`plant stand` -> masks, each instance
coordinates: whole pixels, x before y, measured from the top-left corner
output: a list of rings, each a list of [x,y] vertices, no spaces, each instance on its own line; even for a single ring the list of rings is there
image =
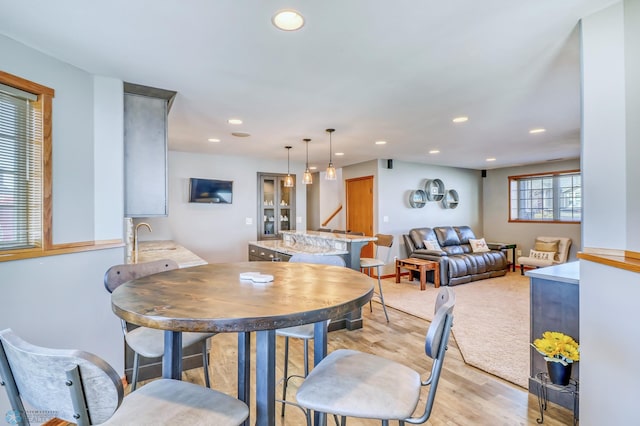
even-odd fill
[[[572,378],[567,386],[556,385],[551,383],[547,372],[539,372],[536,376],[539,382],[537,390],[537,395],[540,413],[540,418],[536,419],[538,424],[542,424],[544,421],[544,411],[546,411],[548,402],[548,390],[551,389],[564,393],[570,393],[573,397],[573,426],[576,426],[579,420],[578,406],[579,386],[579,382]]]

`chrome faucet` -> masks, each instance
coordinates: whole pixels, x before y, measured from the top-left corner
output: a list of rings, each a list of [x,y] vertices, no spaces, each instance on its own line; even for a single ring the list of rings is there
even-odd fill
[[[151,227],[148,223],[142,222],[138,223],[135,227],[134,234],[134,253],[135,259],[137,262],[138,250],[138,231],[139,227],[144,226],[146,226],[149,232],[153,232]]]

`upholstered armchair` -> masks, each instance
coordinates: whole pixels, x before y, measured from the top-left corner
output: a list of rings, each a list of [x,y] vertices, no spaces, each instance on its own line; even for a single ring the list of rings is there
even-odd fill
[[[521,274],[524,275],[524,266],[539,268],[567,262],[569,252],[572,242],[571,238],[561,237],[556,237],[540,236],[536,238],[534,248],[529,251],[529,256],[520,256],[517,261],[520,266]]]

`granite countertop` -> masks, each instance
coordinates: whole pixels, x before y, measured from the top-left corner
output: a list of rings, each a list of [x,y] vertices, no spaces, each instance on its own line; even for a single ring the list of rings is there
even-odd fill
[[[287,255],[300,254],[327,255],[340,255],[349,254],[348,250],[343,250],[330,247],[287,242],[280,240],[266,240],[262,241],[257,241],[249,242],[249,244],[259,247],[276,251]]]
[[[312,237],[318,239],[335,240],[339,241],[352,242],[363,242],[374,241],[378,238],[370,236],[352,235],[348,234],[327,232],[317,231],[309,231],[311,230],[303,231],[284,231],[284,230],[279,233],[295,236],[293,237],[299,236]]]
[[[526,272],[525,275],[530,277],[555,281],[563,282],[571,284],[579,284],[580,278],[579,260],[570,262],[532,270]]]
[[[181,269],[182,268],[207,264],[205,260],[199,257],[184,247],[170,240],[162,241],[139,241],[138,248],[137,260],[134,252],[134,260],[130,263],[138,263],[147,262],[164,259],[170,259],[176,261]]]

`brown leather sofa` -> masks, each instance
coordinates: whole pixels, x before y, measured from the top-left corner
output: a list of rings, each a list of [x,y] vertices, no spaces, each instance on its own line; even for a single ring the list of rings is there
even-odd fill
[[[476,239],[475,235],[469,226],[442,226],[431,228],[414,228],[407,234],[403,235],[407,256],[440,262],[440,285],[455,285],[495,277],[504,276],[508,270],[508,265],[506,254],[499,250],[492,250],[485,252],[473,252],[468,239]],[[430,250],[425,247],[424,240],[429,241],[437,240],[440,250]]]

